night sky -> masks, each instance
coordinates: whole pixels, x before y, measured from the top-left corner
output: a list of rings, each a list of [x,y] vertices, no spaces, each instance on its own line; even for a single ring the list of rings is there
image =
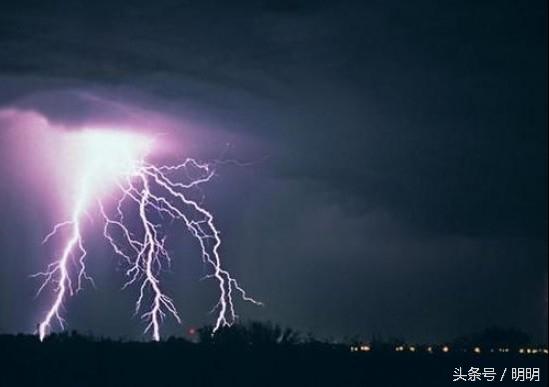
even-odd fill
[[[253,162],[247,166],[220,165],[216,179],[206,189],[206,203],[217,215],[224,240],[224,263],[253,296],[266,304],[262,307],[238,303],[240,318],[274,321],[325,338],[378,335],[416,340],[443,340],[495,325],[522,329],[538,340],[547,340],[547,5],[545,1],[281,1],[126,1],[123,6],[100,0],[87,2],[44,1],[3,3],[0,7],[0,108],[36,112],[52,122],[74,128],[91,121],[119,121],[132,114],[158,114],[182,123],[172,129],[181,144],[180,154],[206,159],[229,158]],[[0,333],[32,332],[47,304],[48,296],[33,297],[40,283],[28,275],[41,270],[51,260],[39,242],[56,220],[40,186],[48,181],[47,172],[30,185],[24,168],[14,160],[8,146],[13,130],[8,122],[0,122]],[[119,262],[95,235],[89,233],[90,271],[97,283],[69,301],[64,313],[70,329],[117,337],[142,338],[143,323],[132,317],[135,291],[119,291],[123,280]],[[164,277],[184,320],[183,326],[166,325],[165,334],[182,334],[190,327],[212,322],[213,284],[200,280],[204,267],[188,241],[173,235],[174,256],[181,257]]]

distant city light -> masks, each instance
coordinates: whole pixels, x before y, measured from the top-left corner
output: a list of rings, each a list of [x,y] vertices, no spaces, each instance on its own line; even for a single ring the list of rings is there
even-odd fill
[[[435,352],[433,346],[422,347],[418,347],[414,345],[399,345],[393,348],[395,352],[405,352],[406,350],[414,353],[423,348],[426,352],[431,354]],[[548,348],[519,348],[517,353],[524,354],[548,354]],[[368,352],[372,351],[372,347],[368,344],[362,344],[358,345],[354,345],[349,347],[351,352]],[[488,352],[493,353],[497,352],[502,353],[508,353],[512,350],[509,348],[491,348],[485,350]],[[471,348],[461,348],[462,352],[467,352],[471,351],[477,354],[481,354],[482,350],[480,346],[476,346]],[[447,344],[441,347],[441,351],[444,353],[450,352],[450,348]]]

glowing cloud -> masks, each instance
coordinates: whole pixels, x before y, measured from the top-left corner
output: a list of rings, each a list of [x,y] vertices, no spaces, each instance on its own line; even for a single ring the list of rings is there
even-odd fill
[[[151,138],[126,131],[120,131],[104,129],[85,129],[81,131],[66,133],[63,138],[63,155],[58,160],[63,165],[56,165],[64,179],[64,189],[70,188],[76,198],[83,201],[83,206],[87,207],[88,203],[98,197],[104,197],[108,192],[116,187],[119,180],[128,177],[134,177],[138,174],[144,158],[153,150],[154,140]]]

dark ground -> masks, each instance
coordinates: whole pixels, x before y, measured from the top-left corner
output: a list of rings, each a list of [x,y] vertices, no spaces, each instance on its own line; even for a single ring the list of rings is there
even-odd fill
[[[170,339],[161,343],[120,342],[91,339],[76,335],[62,335],[49,338],[41,344],[34,335],[2,335],[0,339],[0,387],[36,386],[68,386],[75,387],[98,386],[233,386],[237,387],[298,386],[431,386],[492,384],[488,382],[452,382],[455,366],[467,370],[471,367],[494,367],[499,375],[507,367],[507,376],[503,382],[491,382],[497,386],[512,385],[547,385],[547,354],[523,355],[516,353],[495,353],[479,354],[457,351],[428,353],[424,351],[398,353],[393,350],[374,349],[370,352],[350,352],[348,345],[335,345],[316,342],[248,345],[234,342],[215,342],[195,344],[182,339]],[[511,380],[511,367],[541,367],[541,382],[516,382]]]

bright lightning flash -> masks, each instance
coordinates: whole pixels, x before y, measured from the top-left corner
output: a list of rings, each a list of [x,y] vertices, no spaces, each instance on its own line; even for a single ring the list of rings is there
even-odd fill
[[[222,267],[219,250],[221,243],[220,233],[214,222],[214,216],[189,194],[214,176],[213,165],[186,159],[182,164],[156,166],[145,162],[153,143],[149,138],[131,133],[103,130],[85,130],[75,135],[78,139],[71,148],[81,162],[64,167],[73,169],[75,178],[72,212],[69,219],[56,225],[44,239],[44,243],[56,236],[62,238],[63,248],[57,259],[50,263],[45,271],[34,274],[45,278],[38,292],[51,285],[54,292],[54,299],[38,328],[39,339],[43,340],[56,320],[63,329],[64,320],[61,314],[65,300],[81,290],[84,281],[94,282],[86,272],[85,260],[87,253],[83,243],[82,226],[84,216],[89,214],[90,208],[96,208],[104,222],[102,233],[115,252],[128,264],[125,274],[128,278],[123,288],[133,284],[139,287],[139,295],[135,305],[135,313],[140,315],[146,322],[145,332],[151,332],[153,340],[160,341],[160,323],[169,314],[179,323],[180,317],[172,299],[167,295],[160,282],[160,273],[163,266],[170,263],[171,258],[165,247],[166,236],[162,232],[161,218],[181,221],[199,244],[203,261],[212,271],[206,276],[215,280],[219,289],[219,299],[214,311],[218,312],[213,331],[234,323],[237,317],[232,296],[237,293],[245,300],[259,305],[260,303],[249,297],[237,281]],[[138,220],[139,231],[127,223],[128,207],[132,208]],[[109,212],[102,199],[112,196],[114,191],[116,207]],[[182,174],[188,176],[183,181],[174,176]]]

